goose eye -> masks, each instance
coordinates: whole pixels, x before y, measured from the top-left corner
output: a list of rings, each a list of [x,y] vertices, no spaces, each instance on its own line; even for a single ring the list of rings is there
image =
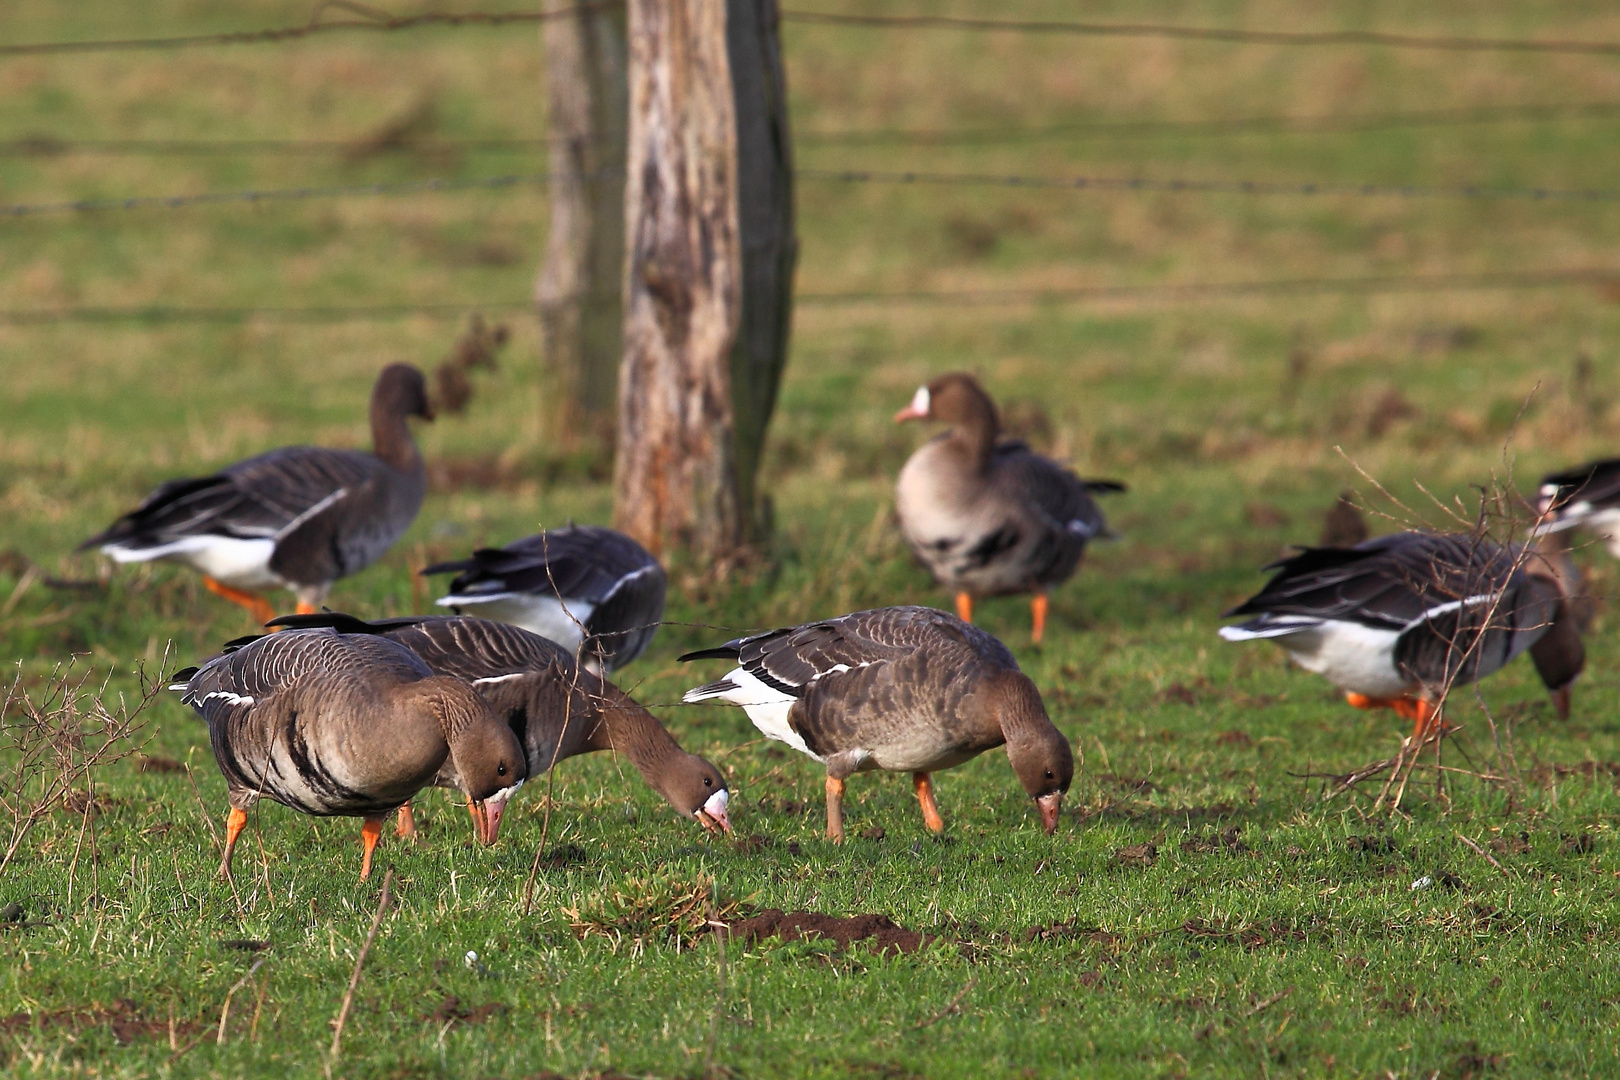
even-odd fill
[[[1049,779],[1054,778],[1054,773],[1050,770],[1045,770],[1045,777]]]
[[[504,777],[507,773],[508,769],[505,763],[498,764],[497,772],[498,776]]]
[[[712,787],[713,783],[712,779],[706,776],[703,781],[705,787]]]

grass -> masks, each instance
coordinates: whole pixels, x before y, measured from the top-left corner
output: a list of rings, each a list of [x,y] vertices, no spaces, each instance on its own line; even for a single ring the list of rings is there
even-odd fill
[[[260,808],[239,852],[236,892],[212,877],[224,791],[197,720],[171,699],[151,706],[144,755],[192,764],[193,773],[142,770],[133,756],[93,772],[100,813],[51,813],[0,879],[0,902],[23,906],[0,934],[0,1058],[14,1075],[534,1075],[698,1076],[708,1063],[739,1076],[1613,1075],[1620,986],[1613,563],[1582,551],[1600,605],[1572,720],[1559,725],[1525,663],[1489,680],[1482,697],[1513,725],[1519,770],[1509,787],[1456,776],[1444,800],[1424,778],[1393,816],[1295,774],[1346,769],[1392,752],[1394,719],[1350,710],[1273,650],[1222,645],[1213,628],[1284,544],[1314,540],[1320,515],[1343,487],[1405,521],[1351,463],[1438,523],[1414,482],[1445,498],[1613,451],[1620,424],[1614,293],[1587,286],[1550,290],[1047,305],[801,308],[766,470],[779,528],[761,559],[721,577],[684,562],[674,567],[669,627],[622,681],[731,779],[742,842],[707,840],[610,758],[562,765],[532,914],[522,896],[544,812],[541,791],[519,796],[496,848],[473,848],[461,810],[428,795],[419,846],[384,842],[396,897],[363,971],[337,1063],[325,1059],[334,1018],[377,903],[379,881],[356,885],[356,825]],[[1048,646],[1031,649],[1019,601],[984,602],[979,620],[1013,647],[1083,760],[1059,835],[1042,837],[1002,755],[992,754],[938,777],[947,835],[927,836],[902,778],[861,776],[850,785],[846,847],[820,841],[820,779],[813,762],[761,742],[735,711],[664,706],[711,673],[675,664],[679,652],[748,629],[886,603],[947,600],[906,557],[890,523],[892,478],[919,436],[886,419],[931,372],[974,368],[1035,438],[1084,471],[1131,484],[1108,508],[1121,540],[1095,548],[1077,581],[1057,594]],[[437,362],[459,331],[452,318],[342,324],[0,326],[0,652],[37,693],[69,654],[131,700],[136,663],[190,662],[251,627],[188,574],[167,567],[118,571],[101,590],[52,590],[34,573],[95,580],[98,562],[71,549],[161,480],[292,441],[363,445],[365,391],[384,361]],[[799,191],[805,291],[979,289],[1604,266],[1617,239],[1614,210],[1601,204],[925,189],[804,182]],[[938,32],[908,35],[790,25],[785,34],[794,121],[802,132],[1362,113],[1620,99],[1613,62],[1591,57],[1281,49]],[[528,294],[545,231],[544,192],[520,190],[11,220],[0,223],[3,306],[344,304],[519,300]],[[438,138],[543,136],[537,34],[509,29],[323,38],[294,46],[0,60],[0,138],[362,138],[429,101]],[[1608,186],[1617,116],[1591,113],[1566,119],[1301,132],[1094,134],[947,146],[800,146],[803,166],[1241,179]],[[381,564],[337,586],[332,604],[367,616],[415,609],[411,567],[569,519],[608,519],[600,454],[550,428],[534,325],[517,318],[500,372],[482,376],[470,413],[423,429],[424,452],[464,482],[438,485],[413,530]],[[6,202],[541,171],[543,152],[0,157]],[[1475,7],[1119,1],[1085,11],[1097,20],[1615,39],[1620,18],[1602,4]],[[881,914],[937,940],[903,957],[800,941],[731,946],[664,929],[709,889],[723,906]],[[161,34],[298,22],[297,3],[23,3],[6,12],[9,40]],[[1460,749],[1491,759],[1483,715],[1469,698]],[[1030,0],[1004,14],[1073,19],[1069,6]]]

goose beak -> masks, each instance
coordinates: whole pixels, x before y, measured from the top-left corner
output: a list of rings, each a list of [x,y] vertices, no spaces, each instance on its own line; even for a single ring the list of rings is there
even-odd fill
[[[497,841],[500,822],[508,799],[523,785],[521,780],[511,786],[500,790],[481,803],[469,804],[472,809],[478,836],[481,842],[489,846]]]
[[[1550,692],[1556,714],[1559,720],[1568,720],[1570,716],[1572,683],[1568,683]]]
[[[729,795],[726,789],[722,788],[714,793],[697,812],[697,817],[706,829],[711,831],[717,829],[726,834],[730,834],[732,830],[727,813]]]
[[[1055,833],[1058,823],[1061,804],[1063,793],[1059,791],[1050,793],[1036,798],[1036,803],[1041,815],[1043,830],[1048,835]]]
[[[931,409],[930,394],[926,386],[919,388],[910,403],[895,414],[893,420],[897,422],[926,419],[930,416]]]

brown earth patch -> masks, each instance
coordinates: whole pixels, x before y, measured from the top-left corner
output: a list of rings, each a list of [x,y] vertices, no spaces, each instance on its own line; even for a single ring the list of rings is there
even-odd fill
[[[1387,836],[1350,836],[1346,842],[1348,851],[1379,854],[1394,854],[1399,852],[1392,838]]]
[[[169,757],[138,755],[139,771],[155,773],[182,773],[186,771],[186,766],[182,763]]]
[[[1114,859],[1121,864],[1133,866],[1151,866],[1156,860],[1158,852],[1156,846],[1151,842],[1123,847],[1114,852]]]
[[[64,1030],[75,1032],[91,1027],[107,1025],[119,1045],[128,1045],[142,1038],[170,1038],[170,1021],[150,1019],[142,1015],[136,1003],[127,999],[117,999],[110,1005],[99,1004],[37,1013],[19,1012],[0,1018],[0,1034],[10,1035],[30,1031],[37,1025],[40,1030]],[[206,1025],[196,1021],[175,1020],[172,1029],[175,1040],[183,1041],[204,1030]]]
[[[784,912],[778,909],[766,909],[751,917],[730,922],[730,935],[746,944],[777,937],[785,942],[821,939],[833,941],[841,951],[858,941],[870,942],[881,954],[909,954],[936,940],[935,936],[909,930],[896,924],[885,915],[865,914],[846,917],[831,916],[810,912]]]
[[[1492,839],[1488,845],[1491,850],[1499,854],[1519,855],[1528,853],[1532,850],[1528,832],[1521,831],[1517,836],[1503,836]]]
[[[1223,850],[1232,854],[1244,853],[1252,850],[1240,840],[1241,826],[1233,825],[1213,836],[1190,837],[1180,843],[1180,850],[1185,854],[1203,854]]]
[[[422,1020],[440,1025],[460,1023],[474,1025],[482,1023],[505,1012],[507,1007],[503,1004],[491,1002],[484,1005],[470,1008],[463,1007],[457,996],[446,996],[432,1013],[423,1016]]]

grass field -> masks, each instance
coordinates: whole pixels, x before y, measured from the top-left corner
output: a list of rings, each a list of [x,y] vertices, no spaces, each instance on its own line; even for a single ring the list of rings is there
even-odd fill
[[[198,720],[168,695],[143,714],[143,755],[191,765],[193,778],[127,757],[93,773],[98,813],[52,811],[0,879],[0,973],[0,1059],[9,1075],[659,1076],[833,1077],[1614,1075],[1620,986],[1620,736],[1613,564],[1601,550],[1580,551],[1598,607],[1572,719],[1559,724],[1525,662],[1455,703],[1446,764],[1497,770],[1502,782],[1418,772],[1397,814],[1298,774],[1343,771],[1394,752],[1401,728],[1391,715],[1354,712],[1274,650],[1219,642],[1219,612],[1261,584],[1260,566],[1290,543],[1313,541],[1335,494],[1357,488],[1380,530],[1446,517],[1422,492],[1474,505],[1476,485],[1528,486],[1543,470],[1613,453],[1620,438],[1620,290],[1571,287],[1047,303],[802,305],[766,468],[778,532],[757,560],[723,574],[677,560],[667,629],[620,681],[730,776],[738,838],[719,842],[678,820],[622,761],[577,758],[558,768],[532,914],[522,898],[548,800],[538,782],[516,799],[497,847],[479,849],[448,799],[427,795],[421,844],[384,843],[397,899],[372,947],[335,1064],[330,1027],[377,904],[380,882],[355,883],[357,827],[262,806],[239,854],[237,890],[213,878],[225,791]],[[1620,68],[1608,57],[1259,47],[1132,39],[788,27],[784,36],[800,166],[1200,179],[1608,187],[1615,175]],[[715,671],[676,664],[679,652],[752,629],[882,604],[948,602],[906,555],[891,522],[893,476],[922,433],[887,419],[926,377],[956,367],[977,371],[1037,444],[1131,490],[1107,505],[1118,533],[1057,596],[1047,647],[1032,649],[1021,602],[984,602],[979,620],[1014,648],[1082,762],[1057,836],[1045,837],[1000,753],[938,778],[946,835],[927,835],[903,778],[862,775],[850,784],[848,845],[825,844],[815,763],[762,742],[737,711],[668,706]],[[461,330],[455,316],[363,321],[0,325],[0,654],[35,695],[64,661],[132,702],[136,665],[187,665],[252,626],[184,571],[150,567],[111,574],[73,548],[160,481],[293,441],[364,445],[364,396],[385,361],[438,362]],[[805,293],[1025,289],[1606,267],[1620,233],[1612,202],[1085,192],[805,183],[798,190]],[[291,45],[0,59],[0,203],[543,171],[544,148],[272,153],[20,153],[9,140],[365,139],[414,112],[428,140],[543,138],[539,34],[524,27],[325,37]],[[482,192],[0,219],[0,308],[519,303],[529,294],[546,227],[543,190]],[[550,430],[534,323],[509,314],[514,340],[465,413],[420,432],[439,480],[413,530],[381,564],[336,586],[331,605],[366,616],[411,611],[425,601],[411,567],[568,520],[608,520],[602,454]],[[1620,15],[1602,4],[1434,5],[1025,1],[937,10],[1035,18],[1618,40]],[[165,35],[301,22],[306,4],[15,2],[0,16],[6,41]],[[906,956],[806,941],[717,944],[663,929],[709,889],[723,906],[885,916],[934,939]],[[1197,128],[1196,122],[1287,116],[1386,118],[1312,127]],[[1487,110],[1525,104],[1603,106],[1516,119]],[[1492,745],[1482,704],[1513,734],[1511,760]],[[914,130],[980,133],[951,144],[895,137]],[[1422,110],[1471,110],[1466,119],[1388,119]],[[53,589],[45,576],[105,584]]]

